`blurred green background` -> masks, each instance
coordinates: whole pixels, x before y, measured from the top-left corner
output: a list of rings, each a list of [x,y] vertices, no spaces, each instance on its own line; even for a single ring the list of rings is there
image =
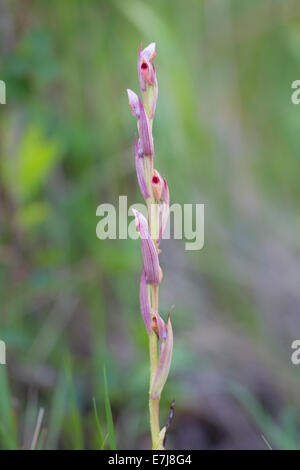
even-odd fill
[[[154,127],[156,168],[167,177],[172,203],[205,203],[205,247],[200,251],[186,251],[182,240],[163,241],[161,261],[164,274],[160,297],[162,317],[175,304],[173,319],[175,342],[171,374],[161,400],[161,422],[167,422],[171,400],[176,399],[176,414],[168,435],[168,449],[267,449],[262,434],[273,448],[300,449],[300,395],[299,370],[291,362],[291,342],[300,337],[299,142],[300,108],[291,104],[291,83],[300,77],[300,6],[298,0],[171,0],[68,1],[0,0],[0,79],[7,83],[7,104],[0,106],[0,338],[7,344],[7,366],[0,366],[0,448],[30,448],[39,408],[45,409],[39,446],[46,449],[99,448],[99,441],[92,400],[94,396],[104,439],[107,431],[104,401],[103,365],[106,369],[118,449],[150,448],[147,401],[148,385],[148,355],[147,338],[139,311],[138,286],[141,269],[140,242],[131,240],[100,241],[96,236],[96,207],[103,202],[117,204],[119,195],[128,195],[128,204],[142,201],[134,173],[133,140],[136,124],[127,105],[126,87],[138,91],[136,64],[139,43],[156,42],[159,95]]]

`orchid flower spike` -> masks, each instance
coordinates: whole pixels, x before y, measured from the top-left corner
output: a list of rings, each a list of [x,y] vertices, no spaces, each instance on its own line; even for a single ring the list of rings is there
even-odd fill
[[[154,147],[153,143],[152,128],[158,93],[158,86],[155,67],[153,62],[156,55],[156,46],[154,42],[143,49],[141,43],[138,54],[138,75],[142,96],[142,102],[137,94],[131,90],[127,90],[130,109],[137,120],[138,134],[135,138],[134,150],[137,179],[143,198],[147,201],[148,220],[138,211],[133,209],[136,227],[141,239],[141,249],[143,261],[143,267],[140,281],[139,292],[140,308],[143,320],[149,337],[150,379],[149,409],[152,444],[152,450],[164,450],[166,433],[169,423],[161,429],[159,421],[159,400],[170,370],[173,346],[173,335],[170,312],[166,324],[159,313],[159,287],[161,283],[163,274],[159,264],[159,244],[168,221],[170,198],[167,182],[153,166]]]

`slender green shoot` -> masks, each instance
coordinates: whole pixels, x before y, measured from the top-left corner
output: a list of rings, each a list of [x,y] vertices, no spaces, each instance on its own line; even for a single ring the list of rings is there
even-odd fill
[[[104,446],[101,429],[100,422],[97,410],[96,401],[94,397],[93,398],[93,404],[95,419],[98,435],[99,442],[99,446],[100,450],[102,450]]]
[[[105,407],[107,423],[110,448],[112,450],[116,450],[117,448],[116,444],[114,427],[112,414],[109,396],[108,389],[106,373],[106,371],[105,366],[103,370],[104,384],[104,389]]]

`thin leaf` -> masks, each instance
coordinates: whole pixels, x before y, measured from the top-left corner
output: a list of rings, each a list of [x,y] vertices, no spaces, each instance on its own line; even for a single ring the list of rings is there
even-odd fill
[[[96,401],[94,397],[93,398],[93,404],[95,417],[96,425],[98,433],[99,443],[99,448],[102,449],[103,449],[103,442],[101,428],[98,414],[96,405]]]
[[[71,360],[68,354],[65,358],[65,368],[66,374],[69,393],[71,400],[70,399],[71,409],[72,432],[71,434],[73,442],[73,446],[75,450],[82,450],[84,447],[83,431],[82,426],[80,414],[78,408],[76,397],[75,388],[72,373]]]
[[[6,448],[13,449],[17,449],[18,447],[16,427],[13,412],[11,401],[11,394],[7,378],[6,370],[6,366],[0,364],[0,391],[1,389],[0,398],[0,431],[1,441]]]
[[[269,450],[273,450],[271,446],[263,434],[261,434],[261,436],[265,443],[269,449]]]
[[[104,437],[103,444],[101,450],[103,450],[105,445],[108,438],[108,434],[106,434],[105,439]]]
[[[109,396],[108,389],[106,373],[105,366],[103,370],[104,382],[104,389],[105,407],[108,430],[109,438],[110,449],[113,450],[117,450],[117,446],[116,445],[114,427],[112,414]]]
[[[37,446],[40,435],[41,427],[43,419],[44,413],[44,409],[42,408],[40,408],[38,415],[35,429],[31,445],[31,450],[35,450]]]
[[[7,433],[7,429],[0,423],[0,441],[3,442],[4,447],[8,450],[17,450],[17,446],[15,440]]]
[[[62,370],[59,375],[58,381],[55,388],[50,411],[48,432],[46,449],[54,449],[56,448],[59,436],[63,423],[65,411],[67,405],[68,393],[66,385],[66,379],[65,375]]]

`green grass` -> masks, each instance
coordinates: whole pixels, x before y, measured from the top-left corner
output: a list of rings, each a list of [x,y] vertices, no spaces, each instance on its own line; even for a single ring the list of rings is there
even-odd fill
[[[106,370],[104,366],[103,372],[104,386],[105,408],[107,423],[108,429],[108,433],[110,449],[112,450],[116,450],[117,448],[116,444],[114,426],[111,408],[108,389],[106,373]]]

